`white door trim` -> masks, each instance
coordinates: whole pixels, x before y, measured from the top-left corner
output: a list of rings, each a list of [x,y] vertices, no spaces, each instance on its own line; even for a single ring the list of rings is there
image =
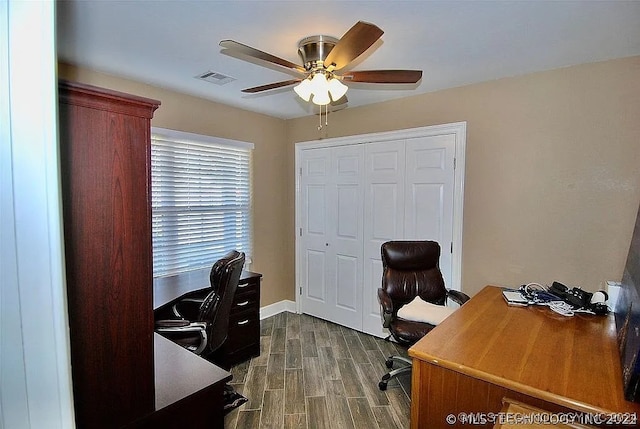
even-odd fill
[[[301,283],[300,254],[301,211],[299,206],[301,187],[301,171],[302,151],[306,149],[354,144],[440,135],[449,133],[455,135],[455,153],[453,227],[452,284],[447,287],[457,290],[461,290],[462,280],[462,252],[463,218],[466,140],[466,122],[452,123],[386,132],[374,133],[295,143],[295,174],[296,178],[295,197],[295,234],[296,238],[295,249],[296,311],[300,313],[300,287]]]

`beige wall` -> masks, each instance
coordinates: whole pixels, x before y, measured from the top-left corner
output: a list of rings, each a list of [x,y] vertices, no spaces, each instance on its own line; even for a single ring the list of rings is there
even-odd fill
[[[462,283],[464,292],[474,294],[487,284],[516,286],[527,282],[549,282],[557,280],[569,285],[594,290],[605,280],[620,280],[624,266],[640,196],[640,57],[578,66],[478,84],[357,108],[348,108],[330,115],[329,124],[320,134],[317,130],[317,117],[288,120],[289,222],[293,222],[294,192],[294,142],[463,121],[467,121],[467,141],[463,233]],[[290,233],[291,246],[296,238]]]
[[[640,198],[640,167],[640,56],[482,83],[358,108],[349,108],[330,115],[329,126],[318,132],[316,116],[284,121],[174,92],[60,64],[61,77],[162,100],[152,125],[254,143],[254,270],[264,273],[262,306],[286,299],[294,300],[294,197],[294,142],[463,121],[467,121],[467,140],[462,271],[463,291],[473,295],[486,284],[515,285],[533,281],[546,283],[556,280],[595,291],[605,279],[620,280]]]
[[[288,194],[289,168],[285,155],[287,151],[285,121],[264,115],[258,114],[132,81],[94,72],[59,63],[58,77],[159,100],[162,104],[155,114],[151,125],[161,127],[254,143],[253,164],[253,206],[254,250],[252,270],[263,274],[261,306],[287,299],[293,299],[293,263],[294,255],[291,247],[293,226],[281,220],[288,219],[290,198]]]

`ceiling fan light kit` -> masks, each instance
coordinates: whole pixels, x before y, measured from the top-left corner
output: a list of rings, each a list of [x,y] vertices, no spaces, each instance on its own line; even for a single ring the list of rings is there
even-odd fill
[[[300,78],[245,89],[241,91],[248,93],[261,92],[296,84],[294,91],[303,100],[321,106],[340,101],[344,104],[348,87],[341,82],[342,80],[354,82],[380,84],[415,84],[422,78],[422,70],[389,70],[355,71],[339,73],[353,61],[373,45],[382,36],[383,31],[373,24],[359,21],[339,39],[330,36],[320,35],[307,37],[298,42],[298,53],[303,62],[302,66],[232,40],[224,40],[219,43],[223,48],[283,67],[286,71]]]
[[[339,80],[329,73],[321,70],[317,70],[309,77],[302,80],[298,85],[294,87],[294,91],[306,102],[310,101],[317,105],[326,105],[333,101],[337,101],[346,94],[348,87],[340,82]]]

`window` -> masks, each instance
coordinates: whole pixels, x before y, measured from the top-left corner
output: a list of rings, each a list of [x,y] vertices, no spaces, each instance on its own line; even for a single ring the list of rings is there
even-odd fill
[[[210,269],[213,263],[232,248],[246,253],[248,261],[251,253],[251,158],[252,144],[169,130],[153,127],[152,131],[151,146],[153,264],[154,278],[173,276],[179,274]]]

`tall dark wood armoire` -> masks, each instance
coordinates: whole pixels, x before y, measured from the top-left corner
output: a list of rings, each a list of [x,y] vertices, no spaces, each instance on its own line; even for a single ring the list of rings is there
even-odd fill
[[[154,411],[154,367],[150,174],[150,121],[160,102],[81,84],[59,82],[60,139],[65,250],[72,372],[76,422],[78,428],[119,428]]]

